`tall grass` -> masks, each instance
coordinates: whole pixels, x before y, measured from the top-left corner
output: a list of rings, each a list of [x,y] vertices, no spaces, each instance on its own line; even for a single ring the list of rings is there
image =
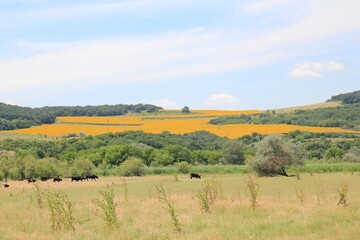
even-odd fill
[[[66,230],[64,226],[58,227],[52,227],[51,213],[48,207],[41,208],[36,207],[33,189],[33,185],[17,181],[10,182],[14,197],[9,197],[9,191],[5,190],[0,191],[1,220],[0,229],[0,238],[16,240],[21,239],[33,240],[46,239],[60,239],[64,240],[81,239],[107,239],[111,240],[122,239],[176,239],[180,240],[191,239],[285,239],[289,240],[308,239],[325,239],[329,240],[346,239],[359,239],[360,231],[356,223],[360,222],[360,192],[355,190],[360,189],[359,174],[341,173],[330,173],[328,174],[303,174],[300,182],[294,178],[278,177],[264,178],[253,178],[255,189],[260,189],[261,193],[257,197],[255,202],[259,202],[255,211],[244,201],[246,196],[242,196],[243,200],[239,201],[239,189],[247,188],[248,176],[241,174],[236,175],[230,174],[217,177],[217,181],[221,180],[221,187],[225,197],[221,197],[221,192],[218,187],[215,203],[211,204],[210,193],[208,197],[211,214],[201,214],[198,209],[199,205],[198,200],[195,195],[197,190],[204,186],[204,179],[213,180],[205,175],[201,180],[190,180],[188,176],[179,174],[179,182],[175,182],[172,175],[162,176],[150,176],[126,178],[131,196],[131,204],[124,204],[121,209],[123,218],[121,228],[108,228],[103,219],[92,213],[99,207],[90,202],[95,198],[104,199],[98,192],[103,190],[109,191],[113,187],[115,196],[122,195],[124,189],[120,187],[122,183],[120,177],[106,177],[92,182],[72,183],[66,179],[60,184],[49,182],[38,184],[43,188],[55,189],[66,194],[72,205],[72,215],[74,230]],[[157,199],[158,195],[153,183],[162,182],[166,188],[171,188],[171,198],[167,191],[163,191],[163,197],[173,206],[172,210],[165,201]],[[301,188],[306,195],[304,207],[294,195],[295,187]],[[341,198],[346,200],[347,208],[337,207]],[[182,231],[178,235],[175,218]],[[341,182],[350,184],[352,191],[345,185],[341,187]],[[34,198],[33,203],[29,202],[29,192]],[[159,211],[159,203],[167,212]],[[111,185],[109,189],[105,188],[107,184]],[[329,196],[325,205],[325,196]]]

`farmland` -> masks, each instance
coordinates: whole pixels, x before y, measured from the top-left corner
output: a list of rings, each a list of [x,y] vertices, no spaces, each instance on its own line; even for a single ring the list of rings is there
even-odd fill
[[[360,220],[359,214],[360,202],[360,177],[358,173],[344,173],[308,174],[300,174],[300,179],[293,177],[254,178],[259,187],[259,195],[255,209],[251,208],[248,196],[247,175],[203,175],[201,180],[189,179],[188,175],[179,175],[177,182],[173,175],[151,176],[126,178],[128,193],[126,201],[122,177],[103,177],[97,181],[71,182],[66,178],[62,183],[44,182],[39,183],[40,191],[59,190],[67,195],[73,204],[74,230],[51,230],[50,211],[46,205],[42,208],[37,207],[35,186],[22,181],[9,181],[10,188],[0,190],[1,221],[0,232],[1,239],[104,239],[331,239],[360,239],[360,232],[358,227]],[[107,191],[112,188],[115,194],[117,225],[112,227],[107,226],[93,200],[101,198],[100,191]],[[206,180],[216,179],[218,184],[216,200],[210,205],[210,213],[205,213],[201,210],[197,193]],[[162,184],[173,205],[181,227],[181,232],[175,231],[165,204],[158,199],[154,184]],[[347,207],[338,204],[341,185],[348,184]]]
[[[165,131],[175,134],[181,134],[204,130],[215,134],[222,137],[236,138],[256,132],[263,134],[280,133],[285,133],[296,130],[314,132],[341,132],[354,133],[354,131],[337,128],[315,127],[290,125],[284,124],[244,124],[212,125],[208,123],[210,120],[220,116],[234,116],[242,114],[255,114],[260,112],[255,110],[241,111],[201,110],[195,110],[189,114],[184,114],[179,111],[174,110],[170,111],[161,111],[155,114],[143,114],[119,116],[115,116],[75,117],[71,116],[67,117],[57,117],[56,124],[46,124],[29,128],[10,131],[10,133],[14,133],[34,135],[44,135],[52,137],[66,136],[71,133],[79,134],[81,132],[87,135],[98,135],[110,132],[119,132],[140,130],[149,133],[161,133]]]

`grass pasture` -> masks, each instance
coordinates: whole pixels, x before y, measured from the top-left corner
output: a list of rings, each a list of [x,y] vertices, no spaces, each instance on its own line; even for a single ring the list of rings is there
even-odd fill
[[[40,189],[56,189],[66,193],[74,204],[75,230],[51,230],[50,213],[46,207],[39,209],[36,204],[34,185],[21,181],[9,181],[10,188],[0,190],[0,239],[103,239],[360,239],[360,177],[359,173],[333,173],[319,174],[300,174],[300,179],[292,177],[255,178],[259,188],[258,204],[254,210],[250,208],[250,201],[247,196],[247,174],[203,175],[201,180],[189,179],[188,175],[178,175],[178,181],[171,175],[126,178],[128,193],[128,202],[125,201],[122,177],[104,177],[97,181],[71,182],[67,179],[60,183],[40,182]],[[117,206],[118,227],[110,227],[105,224],[93,200],[101,196],[99,192],[114,189]],[[210,213],[202,213],[196,192],[203,186],[205,179],[215,179],[217,183],[217,198],[210,206]],[[164,203],[158,199],[154,185],[159,183],[163,185],[173,204],[180,223],[181,233],[174,231],[170,216]],[[337,205],[341,188],[341,184],[348,184],[347,207]]]

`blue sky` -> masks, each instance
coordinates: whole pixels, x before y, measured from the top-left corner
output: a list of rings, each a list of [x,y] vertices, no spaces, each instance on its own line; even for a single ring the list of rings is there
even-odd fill
[[[89,105],[131,103],[152,103],[167,108],[180,108],[186,105],[193,109],[268,109],[309,104],[322,102],[339,93],[351,92],[360,89],[360,10],[360,1],[356,0],[195,0],[124,0],[120,1],[110,0],[97,1],[93,0],[62,1],[48,0],[0,0],[0,102],[34,107],[64,105]]]

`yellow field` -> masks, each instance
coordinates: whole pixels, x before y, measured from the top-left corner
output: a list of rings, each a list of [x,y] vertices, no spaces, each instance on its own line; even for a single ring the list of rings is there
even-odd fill
[[[149,133],[161,133],[165,130],[175,134],[189,133],[202,130],[208,131],[222,137],[235,138],[256,132],[263,134],[280,133],[285,133],[296,130],[315,132],[343,132],[354,133],[354,131],[337,128],[312,127],[302,126],[271,124],[264,125],[244,124],[220,125],[212,125],[207,123],[215,116],[221,116],[260,113],[256,110],[244,111],[199,110],[193,110],[194,113],[188,114],[182,114],[178,110],[167,111],[166,115],[161,113],[156,115],[137,115],[94,117],[57,117],[57,124],[50,124],[24,129],[8,131],[14,133],[37,135],[44,135],[57,137],[66,135],[70,133],[74,133],[78,134],[83,131],[86,135],[97,135],[112,132],[120,132],[134,130],[140,130]]]

